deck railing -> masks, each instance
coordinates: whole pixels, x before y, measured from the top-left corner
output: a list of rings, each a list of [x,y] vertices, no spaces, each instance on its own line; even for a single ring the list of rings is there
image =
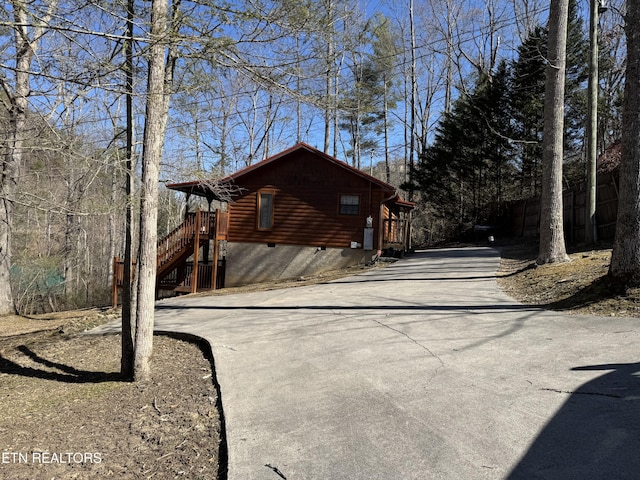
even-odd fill
[[[220,288],[224,283],[224,265],[219,262],[213,263],[206,258],[199,260],[200,246],[207,244],[211,239],[215,239],[213,257],[218,259],[218,241],[226,240],[228,225],[228,212],[211,212],[199,211],[188,214],[182,223],[159,241],[157,246],[158,290],[169,289],[184,292],[194,292],[200,289],[211,289]],[[115,256],[113,266],[113,306],[118,304],[118,292],[124,284],[124,261]],[[184,261],[191,256],[194,261],[188,262]],[[194,272],[193,263],[199,266]]]
[[[403,244],[405,237],[405,222],[400,219],[396,218],[389,219],[384,219],[383,232],[383,244]]]

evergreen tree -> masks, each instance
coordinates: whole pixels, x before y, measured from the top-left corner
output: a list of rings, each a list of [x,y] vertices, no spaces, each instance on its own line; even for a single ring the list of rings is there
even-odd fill
[[[510,140],[512,136],[511,119],[512,114],[509,99],[509,84],[510,72],[506,61],[501,61],[494,75],[487,77],[477,92],[476,109],[477,114],[481,115],[484,125],[482,149],[486,164],[488,178],[486,187],[481,190],[486,196],[484,203],[500,203],[512,197],[514,193],[512,188],[515,171],[512,163],[513,148]]]
[[[502,61],[494,75],[482,74],[472,92],[454,102],[451,112],[447,113],[437,129],[434,141],[420,157],[415,174],[416,188],[421,191],[426,202],[433,206],[432,210],[452,224],[448,229],[460,233],[474,224],[488,221],[489,205],[496,204],[505,199],[505,185],[511,183],[507,180],[514,170],[510,166],[510,117],[508,100],[508,70],[506,62]]]
[[[517,144],[517,161],[520,171],[520,193],[522,197],[536,196],[540,194],[542,147],[543,114],[548,34],[547,28],[537,25],[518,49],[518,55],[511,68],[512,72],[510,90],[511,105],[514,123],[514,138]],[[586,117],[586,82],[588,75],[588,40],[585,35],[582,20],[579,16],[575,0],[570,0],[569,5],[569,17],[567,29],[567,63],[565,89],[565,131],[564,144],[567,158],[575,160],[579,157],[582,150]],[[574,168],[574,178],[577,173]]]
[[[361,152],[378,148],[378,137],[385,132],[386,108],[395,103],[392,97],[389,93],[393,84],[393,64],[395,57],[396,46],[389,27],[388,19],[379,14],[366,24],[362,41],[364,45],[356,45],[356,49],[361,48],[367,48],[370,52],[366,54],[354,52],[351,68],[353,80],[353,88],[345,92],[342,101],[343,115],[339,126],[348,132],[350,140],[351,148],[348,153],[352,158],[352,165],[361,168]]]
[[[516,155],[517,163],[520,173],[520,195],[524,197],[540,194],[540,164],[542,156],[542,142],[544,91],[544,72],[547,47],[547,30],[541,26],[536,26],[518,49],[518,56],[511,66],[510,100],[513,118],[513,130],[517,151]]]
[[[354,86],[342,99],[343,114],[340,123],[340,128],[348,132],[350,143],[350,149],[347,153],[352,159],[352,165],[361,169],[361,151],[371,150],[377,146],[375,139],[369,134],[374,131],[381,118],[381,113],[374,107],[379,83],[379,76],[373,64],[368,61],[352,65],[352,71]]]

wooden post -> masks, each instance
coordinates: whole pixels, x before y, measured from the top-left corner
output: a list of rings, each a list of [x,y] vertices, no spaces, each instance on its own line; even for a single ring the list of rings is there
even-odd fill
[[[201,224],[200,217],[200,209],[198,208],[196,212],[195,226],[194,245],[193,265],[192,278],[192,284],[191,293],[196,293],[197,289],[198,275],[199,251],[200,245],[199,246],[200,238],[200,228]]]
[[[211,221],[211,213],[210,211],[203,215],[204,219],[204,223],[201,227],[202,233],[206,236],[207,240],[211,238],[211,228],[212,230]],[[203,246],[203,260],[205,264],[208,262],[210,250],[209,245],[209,240]]]
[[[219,224],[220,218],[219,211],[212,212],[215,216],[215,220],[213,224],[214,232],[210,235],[213,239],[214,245],[212,257],[212,270],[211,289],[213,290],[217,289],[217,271],[218,267],[219,247],[218,233],[219,229]]]
[[[523,237],[524,235],[526,225],[527,213],[527,199],[526,199],[521,203],[523,204],[522,211],[522,219],[520,231],[520,237]]]
[[[118,294],[117,289],[118,289],[117,282],[117,278],[118,272],[117,272],[119,260],[119,256],[115,256],[113,262],[113,268],[112,291],[112,300],[113,308],[117,307]]]

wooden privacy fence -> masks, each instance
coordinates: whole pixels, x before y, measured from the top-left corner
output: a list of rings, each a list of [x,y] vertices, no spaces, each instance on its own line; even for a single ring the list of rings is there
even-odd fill
[[[596,220],[598,239],[606,241],[614,240],[618,200],[618,191],[617,178],[611,173],[602,173],[598,177],[596,200]],[[575,244],[584,241],[585,235],[585,223],[587,193],[583,183],[577,187],[563,192],[563,213],[565,241],[571,244]],[[540,197],[510,203],[509,212],[511,235],[523,237],[538,237],[539,233],[540,213]]]

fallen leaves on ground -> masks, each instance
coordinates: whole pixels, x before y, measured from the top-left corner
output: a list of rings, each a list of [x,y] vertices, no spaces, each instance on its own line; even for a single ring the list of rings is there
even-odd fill
[[[536,266],[537,247],[531,245],[527,246],[511,246],[503,248],[500,270],[498,274],[498,283],[506,293],[525,304],[536,305],[546,309],[563,311],[569,313],[608,316],[625,316],[640,317],[640,289],[628,289],[621,291],[607,276],[611,255],[611,249],[605,248],[571,253],[569,262],[554,263]]]

